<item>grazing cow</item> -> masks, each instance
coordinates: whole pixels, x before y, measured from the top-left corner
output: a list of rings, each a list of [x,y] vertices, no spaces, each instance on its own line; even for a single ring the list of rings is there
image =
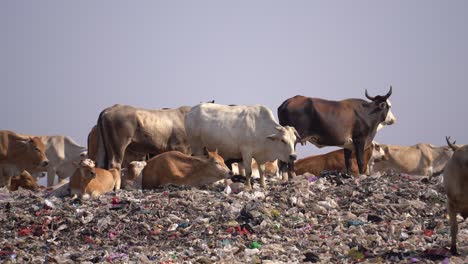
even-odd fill
[[[191,111],[186,114],[185,123],[188,136],[194,155],[202,155],[204,145],[209,149],[217,149],[224,159],[241,160],[246,171],[246,188],[251,191],[251,184],[250,180],[252,169],[252,159],[255,159],[259,165],[260,183],[262,188],[265,188],[265,181],[264,176],[265,166],[265,162],[278,159],[288,163],[295,160],[297,156],[295,152],[294,146],[298,137],[296,130],[292,127],[287,126],[283,127],[276,122],[272,113],[269,109],[264,106],[228,106],[216,104],[208,104],[204,103],[193,107]]]
[[[103,168],[116,168],[120,170],[126,149],[131,144],[132,150],[138,153],[150,153],[157,154],[172,150],[180,151],[187,154],[191,154],[184,126],[184,114],[189,111],[191,107],[185,106],[174,109],[160,110],[150,110],[124,105],[115,105],[102,111],[99,116],[97,123],[99,134],[97,158],[97,166]]]
[[[45,154],[45,147],[40,138],[36,137],[23,136],[13,132],[5,130],[0,130],[0,165],[14,168],[14,170],[20,173],[24,170],[32,170],[38,168],[46,168],[49,162]],[[9,181],[9,176],[5,176],[1,175],[3,185]]]
[[[120,189],[121,179],[120,170],[116,169],[104,170],[106,169],[96,168],[94,161],[89,159],[85,159],[78,163],[74,163],[77,167],[69,182],[71,196],[84,196],[89,195],[94,198],[111,191]]]
[[[364,149],[370,145],[380,125],[390,125],[394,123],[396,119],[390,109],[392,105],[388,99],[392,93],[392,86],[386,95],[373,97],[369,96],[366,89],[365,95],[371,102],[360,99],[348,99],[340,101],[332,101],[316,98],[310,98],[299,95],[286,100],[278,107],[278,115],[280,124],[292,126],[297,130],[301,138],[301,143],[304,144],[308,141],[320,148],[324,146],[338,146],[344,148],[344,159],[348,174],[351,167],[351,155],[354,149],[356,154],[359,173],[364,174],[365,168],[363,158]],[[282,172],[288,166],[282,162],[279,166]],[[290,163],[289,170],[293,176],[294,164]]]
[[[30,190],[35,191],[45,188],[43,186],[39,186],[37,183],[36,179],[35,179],[26,171],[24,171],[19,175],[11,177],[11,180],[9,188],[10,191],[15,191],[19,189],[19,187]]]
[[[127,168],[122,169],[122,188],[129,189],[142,189],[142,171],[146,165],[147,163],[144,161],[131,161]]]
[[[177,151],[171,151],[163,153],[149,160],[143,170],[142,175],[142,189],[151,189],[168,184],[183,185],[195,187],[199,187],[208,184],[230,177],[233,174],[225,164],[223,158],[219,155],[217,151],[209,152],[205,149],[205,157],[193,156],[189,156]]]
[[[381,159],[374,159],[373,171],[404,173],[408,174],[433,176],[442,173],[447,162],[453,154],[453,150],[448,147],[437,147],[430,144],[425,144],[422,143],[411,146],[388,145],[382,144],[380,146],[384,153]]]
[[[339,149],[325,154],[306,157],[295,162],[294,166],[296,174],[301,175],[307,172],[315,175],[319,175],[323,170],[332,171],[341,171],[345,173],[346,169],[344,161],[343,149]],[[383,154],[379,146],[372,143],[370,147],[366,148],[364,152],[363,165],[367,168],[368,164],[372,162],[372,159],[376,158],[380,158]],[[355,153],[353,154],[351,161],[351,173],[356,176],[360,175],[359,174]]]
[[[444,172],[443,179],[444,185],[448,200],[447,203],[447,210],[449,215],[449,219],[451,232],[451,250],[452,254],[457,254],[457,235],[458,231],[457,214],[460,213],[465,220],[468,216],[468,145],[462,146],[457,146],[450,142],[450,137],[446,137],[447,142],[454,152],[451,158],[447,163]]]
[[[97,126],[96,124],[91,130],[88,135],[87,141],[88,149],[88,158],[96,162],[98,147],[99,138]],[[138,161],[146,159],[148,154],[146,153],[139,153],[133,150],[132,149],[132,144],[131,142],[127,148],[126,148],[122,164],[122,167],[125,168],[129,166],[131,162],[136,161]]]

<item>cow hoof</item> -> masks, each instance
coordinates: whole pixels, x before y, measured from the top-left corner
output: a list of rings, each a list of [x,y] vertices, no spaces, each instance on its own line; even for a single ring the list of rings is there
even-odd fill
[[[450,249],[452,255],[454,256],[458,256],[459,255],[456,247],[451,247],[451,251]]]

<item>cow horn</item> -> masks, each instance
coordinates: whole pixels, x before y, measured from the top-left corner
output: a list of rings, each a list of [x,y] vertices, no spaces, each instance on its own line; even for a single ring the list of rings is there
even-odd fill
[[[392,87],[391,85],[389,91],[384,97],[385,101],[386,100],[391,96],[392,92]]]
[[[453,149],[452,150],[456,151],[459,147],[455,145],[456,141],[453,141],[453,143],[450,142],[450,138],[452,137],[448,136],[448,138],[446,135],[446,140],[449,147]]]
[[[369,100],[374,101],[375,99],[375,97],[372,97],[368,95],[367,89],[365,89],[365,95]]]

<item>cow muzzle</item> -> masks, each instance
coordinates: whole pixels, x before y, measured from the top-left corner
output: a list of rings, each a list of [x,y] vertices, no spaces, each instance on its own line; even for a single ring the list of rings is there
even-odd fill
[[[49,161],[47,160],[43,161],[42,161],[40,165],[42,166],[40,167],[47,167],[49,165]]]
[[[290,154],[289,157],[290,162],[291,161],[295,161],[297,158],[297,154]]]
[[[396,118],[393,114],[391,110],[388,111],[390,112],[388,112],[385,120],[385,124],[387,125],[391,125],[395,123],[396,122]]]

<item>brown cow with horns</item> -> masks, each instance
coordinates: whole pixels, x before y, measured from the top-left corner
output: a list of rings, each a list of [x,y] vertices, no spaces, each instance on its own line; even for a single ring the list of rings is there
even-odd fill
[[[365,94],[371,102],[360,99],[348,99],[340,101],[333,101],[317,98],[310,98],[298,95],[287,100],[281,104],[278,109],[278,113],[279,123],[283,126],[289,125],[294,127],[298,132],[301,138],[300,143],[304,144],[308,141],[320,148],[324,146],[339,146],[344,148],[345,164],[349,174],[351,155],[353,150],[356,151],[357,162],[360,174],[364,174],[365,171],[363,159],[364,149],[370,145],[377,131],[384,125],[390,125],[394,123],[396,119],[390,109],[392,105],[388,99],[392,93],[392,86],[386,95],[373,97],[369,96],[366,89]],[[289,175],[294,176],[294,167],[292,163],[286,164],[281,162],[280,169],[284,173],[289,164]]]

